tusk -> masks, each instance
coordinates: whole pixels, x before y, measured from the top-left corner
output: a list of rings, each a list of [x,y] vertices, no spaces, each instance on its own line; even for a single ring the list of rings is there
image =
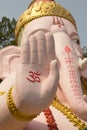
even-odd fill
[[[87,68],[87,58],[81,59],[80,57],[79,59],[79,66],[81,70],[83,70]]]

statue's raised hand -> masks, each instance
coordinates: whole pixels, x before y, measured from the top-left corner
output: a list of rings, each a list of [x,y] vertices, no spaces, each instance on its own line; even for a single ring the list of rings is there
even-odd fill
[[[26,37],[26,36],[22,38],[21,53],[21,62],[18,68],[17,74],[16,85],[17,94],[18,94],[23,105],[30,113],[38,113],[44,109],[50,104],[54,97],[56,93],[58,82],[58,67],[56,58],[55,53],[55,49],[54,40],[52,34],[48,33],[45,33],[41,31],[38,32],[34,34],[29,37]]]

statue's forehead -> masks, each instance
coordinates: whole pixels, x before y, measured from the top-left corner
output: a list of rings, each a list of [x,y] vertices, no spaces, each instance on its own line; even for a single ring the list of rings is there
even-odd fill
[[[27,34],[28,32],[28,35],[34,31],[41,29],[45,30],[50,31],[52,26],[55,24],[54,22],[54,18],[56,23],[57,18],[58,18],[59,21],[64,23],[64,25],[66,28],[69,34],[73,34],[71,33],[76,32],[77,34],[77,31],[74,25],[69,21],[63,18],[54,16],[44,16],[46,17],[42,17],[34,20],[30,22],[25,26],[24,33],[26,33]]]

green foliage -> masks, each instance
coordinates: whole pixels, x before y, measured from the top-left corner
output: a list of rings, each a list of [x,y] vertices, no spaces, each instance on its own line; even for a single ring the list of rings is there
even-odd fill
[[[13,18],[11,21],[10,19],[6,17],[2,17],[2,20],[0,22],[0,48],[2,48],[8,45],[16,45],[15,37],[15,33],[14,35],[15,32],[14,29],[15,31],[16,20]]]

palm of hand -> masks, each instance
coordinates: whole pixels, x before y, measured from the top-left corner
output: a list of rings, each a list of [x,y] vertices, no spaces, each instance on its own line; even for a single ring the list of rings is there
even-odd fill
[[[32,107],[33,106],[40,109],[40,111],[49,105],[54,97],[57,89],[58,79],[58,71],[57,60],[55,60],[55,49],[53,36],[49,33],[45,34],[45,33],[40,31],[35,34],[34,34],[28,38],[23,39],[22,47],[21,48],[21,62],[18,68],[17,75],[17,83],[16,81],[17,90],[21,98],[25,99],[26,104],[27,104]],[[20,81],[19,79],[20,77]]]

